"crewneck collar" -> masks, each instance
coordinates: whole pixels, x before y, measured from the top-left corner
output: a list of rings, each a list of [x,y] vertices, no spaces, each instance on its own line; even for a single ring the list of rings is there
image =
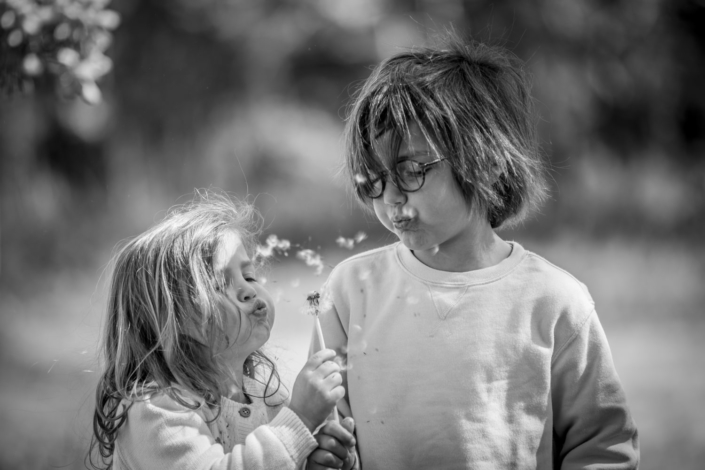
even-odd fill
[[[415,257],[412,251],[399,241],[396,245],[395,250],[397,259],[403,269],[413,276],[426,283],[448,285],[469,285],[489,283],[497,280],[509,274],[522,260],[526,255],[524,248],[518,243],[510,241],[512,249],[509,256],[496,265],[476,270],[464,272],[452,272],[436,270],[424,264]]]

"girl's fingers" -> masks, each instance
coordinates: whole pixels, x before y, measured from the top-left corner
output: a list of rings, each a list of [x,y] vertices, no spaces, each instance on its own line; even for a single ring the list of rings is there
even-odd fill
[[[334,358],[336,354],[335,350],[328,349],[324,349],[317,352],[310,357],[304,367],[313,370],[317,369],[320,365],[326,362],[330,362],[330,359]]]
[[[336,373],[331,374],[324,379],[327,384],[332,388],[334,388],[343,383],[343,379],[341,374],[336,372]]]
[[[325,361],[317,367],[316,371],[321,373],[322,377],[327,377],[335,373],[339,373],[341,369],[339,365],[335,362],[331,361]]]
[[[344,398],[345,394],[345,388],[341,385],[340,385],[336,387],[330,392],[332,398],[335,402],[336,403],[343,398]]]

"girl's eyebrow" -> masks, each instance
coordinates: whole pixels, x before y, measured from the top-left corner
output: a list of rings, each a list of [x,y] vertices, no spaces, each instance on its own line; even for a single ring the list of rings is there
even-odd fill
[[[398,161],[403,161],[411,159],[415,157],[434,157],[435,159],[435,154],[428,151],[411,151],[409,152],[401,152],[398,156]]]

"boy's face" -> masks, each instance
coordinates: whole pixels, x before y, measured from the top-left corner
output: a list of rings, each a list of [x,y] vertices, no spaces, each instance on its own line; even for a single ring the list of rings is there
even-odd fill
[[[382,196],[372,200],[375,213],[384,226],[399,237],[406,247],[414,251],[417,257],[423,261],[441,251],[448,256],[461,255],[467,233],[473,228],[475,211],[471,211],[453,175],[451,167],[446,160],[428,167],[423,186],[416,192],[402,192],[388,179]],[[428,163],[438,158],[417,124],[413,122],[409,127],[409,135],[404,137],[397,157],[380,152],[380,160],[388,171],[397,163],[409,159],[422,163]],[[390,133],[385,133],[378,140],[375,147],[379,149],[389,149]]]
[[[226,343],[234,354],[239,358],[244,359],[265,344],[269,338],[275,317],[274,304],[270,295],[258,280],[254,267],[248,255],[240,237],[236,232],[229,232],[222,240],[216,253],[214,266],[217,273],[221,274],[225,281],[226,289],[225,293],[230,301],[230,305],[226,308],[225,325],[225,333],[228,337]]]

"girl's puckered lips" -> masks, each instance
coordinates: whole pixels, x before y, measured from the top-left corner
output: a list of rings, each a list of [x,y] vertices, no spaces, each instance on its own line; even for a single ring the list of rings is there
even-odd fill
[[[268,309],[266,304],[263,300],[257,299],[254,302],[252,309],[247,314],[257,317],[267,317]]]

